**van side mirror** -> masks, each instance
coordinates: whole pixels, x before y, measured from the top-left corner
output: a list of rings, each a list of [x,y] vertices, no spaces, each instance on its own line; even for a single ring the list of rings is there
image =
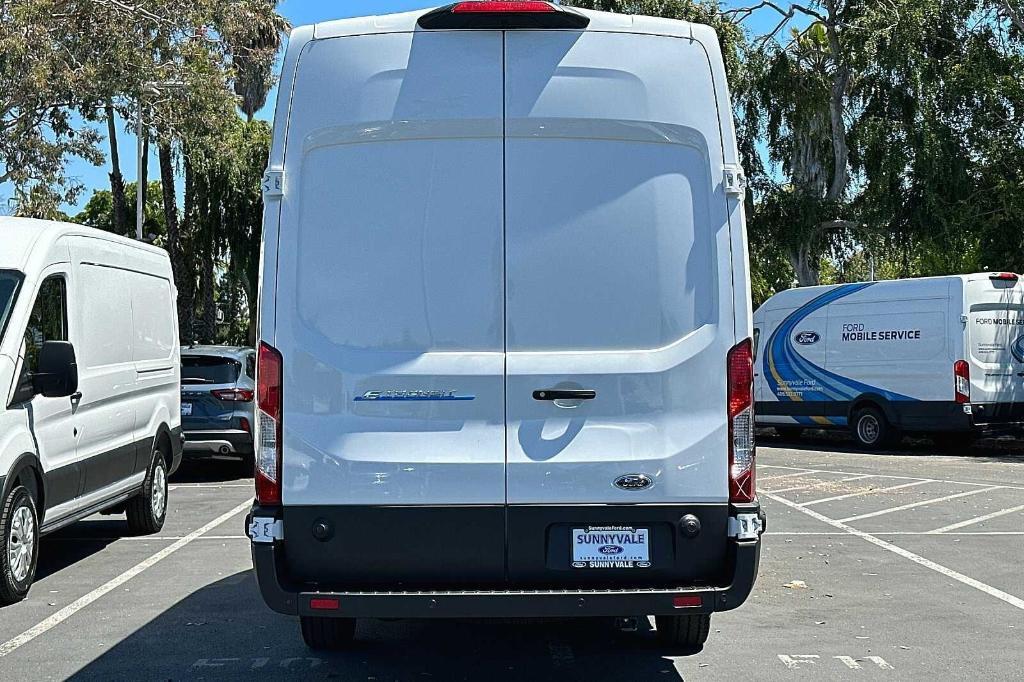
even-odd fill
[[[45,341],[40,349],[38,363],[38,371],[31,376],[35,393],[52,398],[72,396],[78,389],[78,370],[74,346],[70,342],[62,341]]]

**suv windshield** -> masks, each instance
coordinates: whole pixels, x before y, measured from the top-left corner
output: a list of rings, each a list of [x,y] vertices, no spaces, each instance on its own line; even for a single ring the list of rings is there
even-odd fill
[[[20,274],[12,271],[8,271],[0,270],[0,342],[4,337],[8,319],[13,308],[16,297],[22,278]]]
[[[241,364],[235,360],[229,358],[212,356],[191,356],[183,355],[182,360],[182,384],[231,384],[237,381],[241,368]]]

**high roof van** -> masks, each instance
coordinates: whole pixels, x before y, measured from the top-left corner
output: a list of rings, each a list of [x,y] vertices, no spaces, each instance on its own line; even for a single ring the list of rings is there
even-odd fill
[[[711,613],[739,607],[754,586],[763,524],[754,489],[751,316],[742,180],[720,47],[712,29],[679,21],[576,10],[549,3],[473,1],[429,11],[337,21],[295,29],[286,52],[267,176],[257,380],[257,501],[247,521],[259,586],[272,609],[300,617],[304,638],[312,648],[340,647],[353,637],[355,618],[656,615],[658,632],[675,644],[700,645],[707,637]]]
[[[154,533],[161,529],[167,512],[168,478],[181,460],[180,371],[176,298],[169,257],[163,250],[108,233],[75,225],[17,218],[0,218],[0,541],[0,606],[25,598],[35,575],[40,537],[97,512],[125,512],[131,533]]]
[[[872,449],[896,442],[903,432],[936,434],[941,444],[961,448],[977,435],[1024,431],[1024,285],[1017,274],[996,272],[800,288],[778,293],[759,307],[754,318],[757,343],[756,394],[757,422],[792,438],[808,428],[848,429],[862,447]]]

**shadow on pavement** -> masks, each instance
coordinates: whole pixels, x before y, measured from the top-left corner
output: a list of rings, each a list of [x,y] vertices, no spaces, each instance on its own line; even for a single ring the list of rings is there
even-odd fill
[[[772,429],[758,430],[757,443],[767,447],[784,448],[817,452],[887,456],[892,455],[923,457],[962,457],[971,461],[1024,464],[1024,438],[1006,437],[994,439],[981,439],[970,445],[955,448],[942,446],[942,442],[920,437],[905,437],[897,447],[874,451],[865,450],[857,446],[850,435],[842,431],[806,430],[799,438],[786,438],[776,435]]]
[[[265,608],[250,570],[230,576],[189,595],[99,656],[71,677],[75,680],[212,679],[248,679],[419,680],[471,680],[533,682],[544,680],[682,680],[668,656],[680,654],[662,649],[643,619],[640,632],[620,633],[606,620],[540,622],[436,621],[360,621],[353,650],[342,653],[312,652],[302,642],[297,619],[278,615]]]
[[[219,483],[252,480],[253,474],[251,467],[238,458],[214,456],[199,458],[184,458],[179,468],[170,479],[170,483]]]

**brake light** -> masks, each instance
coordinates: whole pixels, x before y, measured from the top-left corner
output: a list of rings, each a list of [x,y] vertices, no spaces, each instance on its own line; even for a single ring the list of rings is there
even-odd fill
[[[257,502],[262,505],[277,505],[281,503],[281,471],[283,359],[280,353],[268,344],[261,342],[258,353],[257,368],[257,387],[256,394],[257,406],[256,461],[255,480]]]
[[[590,19],[580,12],[543,0],[465,0],[433,10],[420,17],[418,23],[421,28],[430,30],[435,29],[499,30],[506,29],[583,29],[589,25]]]
[[[213,396],[223,401],[234,402],[249,402],[253,400],[254,394],[253,390],[241,389],[218,389],[210,392]]]
[[[970,373],[969,364],[963,360],[959,360],[954,363],[954,378],[955,398],[957,403],[965,404],[970,402]]]
[[[728,407],[729,429],[729,482],[730,502],[739,503],[753,502],[755,498],[755,462],[753,396],[753,352],[751,339],[747,339],[729,350],[727,361]]]
[[[1017,274],[1009,272],[1000,272],[998,273],[994,273],[989,276],[990,280],[997,281],[1007,281],[1014,282],[1018,281],[1019,277]]]
[[[451,13],[475,13],[550,12],[556,11],[554,7],[547,2],[538,0],[507,0],[503,1],[483,0],[472,0],[465,2],[460,2],[451,8]]]

